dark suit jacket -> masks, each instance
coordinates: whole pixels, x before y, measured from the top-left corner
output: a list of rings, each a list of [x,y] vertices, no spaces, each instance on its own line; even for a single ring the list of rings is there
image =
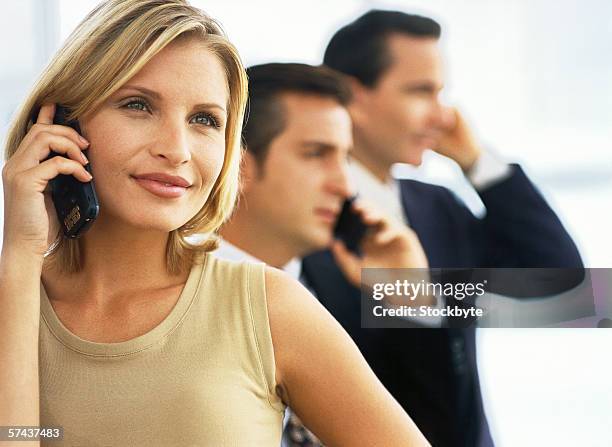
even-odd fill
[[[470,447],[493,445],[482,406],[475,352],[475,330],[446,328],[398,329],[362,329],[360,318],[360,291],[348,283],[336,265],[331,254],[327,251],[314,254],[303,260],[303,276],[321,302],[349,333],[380,380],[410,415],[434,447]],[[400,181],[403,207],[410,224],[420,239],[431,268],[473,267],[583,267],[576,247],[555,214],[518,165],[514,165],[511,176],[479,193],[487,211],[485,218],[478,219],[446,188],[410,180]]]

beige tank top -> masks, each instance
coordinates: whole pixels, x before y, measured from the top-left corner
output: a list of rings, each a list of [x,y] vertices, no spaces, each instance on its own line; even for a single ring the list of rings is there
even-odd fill
[[[203,264],[194,266],[176,304],[164,321],[144,335],[120,343],[95,343],[79,338],[62,325],[42,288],[40,334],[40,382],[41,426],[59,426],[64,428],[64,442],[50,442],[42,445],[92,446],[276,446],[280,444],[284,406],[275,393],[275,365],[266,302],[263,264],[226,262],[208,254]]]

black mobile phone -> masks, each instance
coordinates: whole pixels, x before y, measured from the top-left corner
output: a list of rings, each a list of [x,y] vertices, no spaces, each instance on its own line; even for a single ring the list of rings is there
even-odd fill
[[[360,245],[362,240],[365,235],[368,228],[361,218],[352,208],[352,204],[357,197],[352,197],[345,200],[342,207],[334,228],[334,237],[343,241],[347,249],[355,253],[360,254]]]
[[[99,213],[99,204],[95,190],[93,180],[86,183],[81,182],[71,175],[60,175],[50,181],[51,192],[54,205],[64,235],[69,238],[79,238],[92,224]],[[81,134],[81,130],[77,120],[68,120],[69,111],[58,103],[53,122],[60,125],[69,126]],[[84,168],[91,174],[91,164],[89,162]],[[47,159],[60,155],[52,152]]]

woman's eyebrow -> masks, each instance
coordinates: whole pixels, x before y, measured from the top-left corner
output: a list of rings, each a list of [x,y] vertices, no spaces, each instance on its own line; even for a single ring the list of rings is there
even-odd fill
[[[120,91],[126,89],[135,90],[140,92],[158,101],[162,99],[162,95],[155,91],[141,86],[127,84],[123,86],[117,91]],[[225,114],[227,114],[226,108],[217,103],[211,102],[209,103],[202,103],[194,105],[192,109],[203,109],[214,108],[218,109]]]
[[[119,91],[126,89],[129,89],[138,91],[156,100],[160,100],[161,99],[161,95],[157,92],[144,87],[134,85],[130,85],[126,84],[119,89]]]
[[[219,104],[212,102],[214,103],[206,103],[196,104],[193,108],[193,109],[200,110],[204,109],[215,108],[224,113],[225,114],[227,114],[226,110],[227,109]]]

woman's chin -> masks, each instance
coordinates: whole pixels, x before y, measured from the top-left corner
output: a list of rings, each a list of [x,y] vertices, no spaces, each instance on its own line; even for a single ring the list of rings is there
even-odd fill
[[[138,231],[168,233],[181,227],[189,220],[189,217],[179,218],[176,214],[170,216],[163,214],[153,214],[148,213],[140,215],[130,215],[126,216],[114,215],[104,215],[102,213],[92,227],[102,231],[116,229],[120,228]]]

